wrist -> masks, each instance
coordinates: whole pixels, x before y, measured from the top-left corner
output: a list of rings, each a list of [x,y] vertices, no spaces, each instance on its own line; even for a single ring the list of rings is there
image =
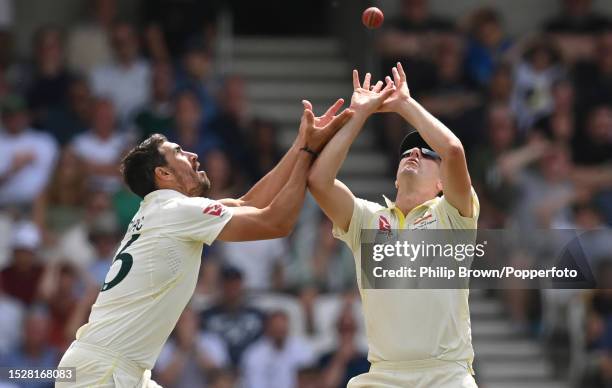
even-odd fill
[[[418,102],[411,97],[409,97],[400,101],[398,106],[397,113],[401,115],[404,119],[409,120],[413,117],[418,108]]]

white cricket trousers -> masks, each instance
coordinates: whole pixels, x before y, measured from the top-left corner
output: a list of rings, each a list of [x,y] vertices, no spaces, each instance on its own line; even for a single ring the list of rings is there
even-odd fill
[[[55,388],[73,387],[80,388],[90,387],[111,388],[162,388],[155,381],[151,380],[151,372],[139,367],[133,362],[127,360],[120,355],[108,349],[94,345],[80,342],[78,340],[73,342],[63,356],[59,364],[60,367],[76,367],[76,382],[68,383],[56,383]]]
[[[356,376],[349,381],[347,388],[478,388],[472,375],[472,368],[463,363],[449,361],[429,360],[421,361],[397,362],[384,361],[372,363],[371,367],[369,372]]]

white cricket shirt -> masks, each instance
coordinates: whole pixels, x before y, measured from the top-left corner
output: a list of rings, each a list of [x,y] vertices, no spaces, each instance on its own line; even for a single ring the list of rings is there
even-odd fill
[[[231,210],[216,201],[200,197],[191,198],[173,190],[157,190],[147,195],[142,202],[123,239],[90,315],[88,322],[77,331],[77,340],[107,348],[120,354],[126,359],[134,362],[144,369],[151,369],[184,308],[192,296],[197,282],[204,243],[210,245],[215,239],[232,216]]]

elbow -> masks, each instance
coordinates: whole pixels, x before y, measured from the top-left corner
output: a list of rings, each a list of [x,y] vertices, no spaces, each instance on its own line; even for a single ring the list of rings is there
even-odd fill
[[[459,139],[454,138],[448,145],[445,151],[445,157],[452,160],[465,159],[465,151],[462,144]]]

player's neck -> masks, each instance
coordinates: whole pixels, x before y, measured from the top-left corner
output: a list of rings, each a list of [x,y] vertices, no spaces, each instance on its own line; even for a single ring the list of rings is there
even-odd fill
[[[418,190],[414,191],[407,191],[399,189],[396,196],[395,203],[396,207],[400,209],[404,215],[407,215],[411,210],[425,202],[435,197],[435,194],[433,195],[430,193]]]

